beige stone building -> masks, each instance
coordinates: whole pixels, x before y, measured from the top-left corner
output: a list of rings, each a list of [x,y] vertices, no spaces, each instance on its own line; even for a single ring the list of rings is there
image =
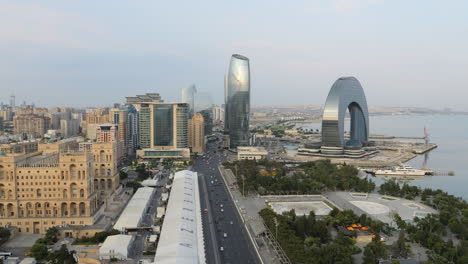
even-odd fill
[[[34,114],[29,114],[25,115],[17,115],[13,118],[14,134],[29,134],[35,137],[42,137],[47,131],[48,127],[49,129],[50,118]]]
[[[37,233],[43,233],[49,228],[55,226],[67,226],[70,234],[93,235],[96,230],[84,232],[99,219],[105,199],[111,195],[119,185],[119,177],[117,167],[115,142],[103,143],[92,143],[88,151],[78,151],[77,141],[70,140],[50,144],[39,144],[36,152],[6,153],[0,154],[0,226],[10,225],[17,227],[19,232],[28,234]],[[70,146],[77,149],[71,151]]]
[[[189,147],[191,148],[191,152],[196,153],[201,153],[205,151],[204,129],[204,119],[202,114],[198,113],[197,113],[193,115],[193,117],[188,121]]]
[[[92,225],[96,217],[95,213],[101,205],[94,183],[93,159],[91,153],[63,153],[8,155],[0,157],[0,226],[9,225],[16,226],[20,233],[43,233],[52,226],[75,225]]]
[[[31,140],[27,141],[23,141],[15,143],[4,144],[0,144],[0,153],[10,154],[21,153],[30,153],[37,152],[38,148],[39,140]]]

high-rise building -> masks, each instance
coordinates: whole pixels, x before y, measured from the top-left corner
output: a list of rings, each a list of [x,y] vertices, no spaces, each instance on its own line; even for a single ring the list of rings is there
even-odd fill
[[[214,106],[212,110],[213,114],[212,113],[213,118],[213,122],[217,124],[224,123],[224,117],[225,119],[224,112],[224,107],[220,106]]]
[[[138,114],[138,128],[139,150],[137,153],[139,157],[148,158],[186,158],[190,155],[188,147],[188,117],[189,105],[185,103],[165,103],[157,93],[152,93],[144,95],[139,95],[135,97],[127,97],[127,103],[135,108]]]
[[[249,59],[241,55],[233,54],[231,58],[228,75],[225,85],[225,90],[227,94],[225,96],[226,101],[225,104],[225,133],[229,134],[230,140],[230,148],[235,148],[238,146],[249,146],[249,126],[250,104],[250,76]]]
[[[195,95],[197,92],[195,85],[191,85],[191,86],[183,88],[182,89],[181,91],[182,103],[184,103],[188,104],[189,110],[189,116],[191,116],[194,114],[195,104]]]
[[[139,117],[138,112],[135,107],[131,105],[127,105],[128,110],[127,125],[127,147],[128,155],[134,156],[135,152],[138,148],[139,140]]]
[[[188,148],[188,105],[184,103],[159,103],[150,105],[151,117],[151,124],[150,128],[151,140],[151,148]]]
[[[195,113],[189,121],[189,147],[191,148],[191,152],[196,153],[201,153],[205,151],[205,142],[204,137],[205,139],[204,124],[204,118],[202,114],[198,113]]]
[[[119,108],[114,108],[110,110],[110,116],[111,122],[117,125],[118,125],[119,139],[119,147],[121,148],[120,152],[124,157],[128,153],[127,146],[127,134],[128,130],[127,126],[128,120],[128,109],[124,106],[120,107],[119,105]]]
[[[73,119],[63,119],[61,120],[60,121],[60,129],[63,137],[68,137],[75,136],[79,134],[79,124],[80,124],[79,120]]]
[[[46,117],[34,114],[29,114],[25,115],[16,115],[13,120],[14,132],[16,134],[23,134],[30,135],[34,137],[42,137],[47,131],[49,127],[50,119]]]

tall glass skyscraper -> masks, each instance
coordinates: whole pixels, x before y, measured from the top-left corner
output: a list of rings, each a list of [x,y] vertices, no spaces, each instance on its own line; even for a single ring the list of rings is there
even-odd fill
[[[191,86],[183,88],[182,89],[181,91],[182,103],[185,103],[189,105],[188,113],[190,117],[191,116],[194,114],[195,110],[194,111],[195,105],[195,95],[197,92],[195,85],[191,85]]]
[[[225,81],[225,94],[225,132],[229,134],[230,142],[230,148],[235,148],[238,146],[249,146],[249,126],[250,104],[250,72],[249,59],[241,55],[235,54],[232,55],[229,67],[228,75]]]

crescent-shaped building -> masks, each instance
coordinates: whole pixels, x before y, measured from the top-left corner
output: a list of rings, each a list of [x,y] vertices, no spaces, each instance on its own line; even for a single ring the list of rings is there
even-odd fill
[[[250,105],[250,74],[249,59],[246,57],[235,53],[231,58],[228,74],[225,83],[225,133],[229,134],[230,142],[230,148],[235,148],[238,146],[249,146],[249,127]]]
[[[322,121],[322,135],[321,154],[343,154],[345,147],[360,148],[364,143],[368,141],[369,131],[369,120],[367,103],[363,88],[358,80],[354,77],[341,77],[332,85],[325,104]],[[345,142],[344,131],[345,114],[348,109],[351,121],[350,130],[350,140]]]

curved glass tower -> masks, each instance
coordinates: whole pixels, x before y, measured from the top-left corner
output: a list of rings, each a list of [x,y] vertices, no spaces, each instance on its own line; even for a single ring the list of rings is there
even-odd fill
[[[238,146],[249,146],[249,126],[250,104],[250,74],[249,59],[241,55],[235,54],[232,55],[229,67],[228,75],[225,81],[225,128],[225,132],[229,134],[230,142],[230,148],[235,148]]]
[[[367,103],[363,88],[358,80],[353,77],[340,77],[333,85],[328,95],[324,109],[322,123],[322,148],[343,148],[346,144],[344,136],[344,123],[346,110],[349,110],[351,122],[350,131],[350,142],[356,144],[361,145],[368,140],[369,130],[369,120]]]
[[[182,103],[186,103],[189,105],[189,109],[188,113],[190,117],[194,114],[195,102],[195,95],[197,92],[195,85],[191,85],[191,86],[183,88],[182,88],[181,92],[182,96]]]

